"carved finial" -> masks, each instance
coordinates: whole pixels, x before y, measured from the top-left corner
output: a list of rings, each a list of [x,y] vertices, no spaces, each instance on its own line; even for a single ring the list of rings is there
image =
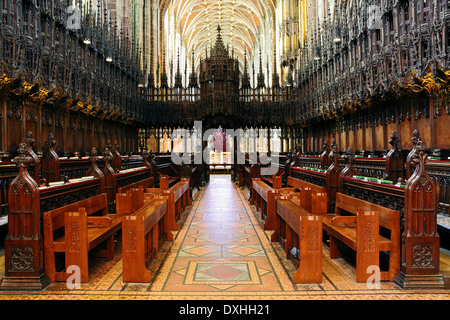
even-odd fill
[[[412,160],[415,164],[421,163],[424,165],[428,160],[428,153],[427,155],[424,151],[423,153],[423,147],[421,139],[419,138],[416,145],[417,151],[413,157]]]
[[[48,137],[45,143],[48,148],[51,148],[55,146],[56,144],[56,139],[55,141],[53,133],[49,133]]]
[[[33,139],[31,130],[26,133],[26,137],[25,142],[28,146],[28,147],[32,147],[35,142],[35,139]]]
[[[30,157],[27,145],[25,142],[23,142],[19,144],[19,148],[18,150],[19,156],[16,156],[13,160],[13,161],[17,166],[22,168],[26,168],[33,162],[33,158],[31,157]]]
[[[412,136],[412,143],[415,147],[417,145],[419,140],[420,140],[420,132],[416,129],[414,129]]]
[[[336,141],[333,137],[332,144],[332,151],[330,153],[330,158],[332,162],[336,165],[338,165],[337,162],[339,158],[339,154],[337,150],[337,146]]]
[[[334,137],[332,140],[332,144],[331,145],[332,149],[335,147],[337,147],[336,140]]]
[[[347,163],[353,163],[355,159],[355,152],[352,147],[348,147],[348,148],[345,155],[344,154],[344,159],[345,159]]]
[[[105,147],[104,154],[104,160],[109,163],[113,158],[113,154],[112,153],[108,147]]]
[[[89,158],[90,162],[97,162],[98,158],[98,152],[96,148],[94,147],[91,148],[91,149]]]
[[[396,132],[394,132],[396,131],[392,132],[390,142],[389,140],[389,144],[391,144],[393,148],[394,149],[398,149],[398,144],[399,146],[400,140],[399,141],[398,136]]]
[[[94,147],[92,147],[90,152],[90,156],[92,157],[96,157],[98,154],[98,152],[96,148]]]
[[[323,147],[323,151],[328,151],[329,150],[329,146],[327,140],[325,140],[324,143]]]

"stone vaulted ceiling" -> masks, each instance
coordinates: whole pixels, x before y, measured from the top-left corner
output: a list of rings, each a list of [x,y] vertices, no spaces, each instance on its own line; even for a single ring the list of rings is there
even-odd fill
[[[220,22],[221,32],[224,43],[229,46],[230,50],[234,49],[234,56],[238,58],[242,68],[244,64],[244,54],[246,51],[248,57],[252,55],[257,37],[267,18],[274,16],[274,9],[273,0],[165,0],[161,0],[160,6],[163,16],[170,7],[175,18],[180,25],[181,37],[185,42],[185,47],[190,56],[194,51],[196,66],[200,60],[206,53],[206,48],[214,45],[217,34],[217,27]],[[172,6],[168,5],[172,1]]]

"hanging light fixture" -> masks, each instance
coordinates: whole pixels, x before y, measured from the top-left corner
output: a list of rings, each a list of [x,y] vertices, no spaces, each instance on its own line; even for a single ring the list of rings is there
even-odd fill
[[[112,50],[110,47],[108,50],[108,53],[106,57],[106,61],[109,63],[111,63],[113,61],[112,54]]]
[[[321,59],[320,57],[321,53],[320,51],[320,47],[316,45],[313,49],[313,57],[315,61],[319,61]]]
[[[341,31],[340,26],[336,25],[333,30],[333,42],[337,44],[341,42],[342,41],[341,36]]]
[[[84,44],[89,45],[91,44],[91,28],[89,27],[87,27],[85,32],[85,36],[83,42]]]

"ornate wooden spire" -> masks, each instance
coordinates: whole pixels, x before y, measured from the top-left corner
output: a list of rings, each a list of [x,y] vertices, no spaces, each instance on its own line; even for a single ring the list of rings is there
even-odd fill
[[[418,140],[416,146],[416,152],[411,159],[415,166],[415,171],[409,179],[405,187],[404,214],[404,231],[402,235],[402,246],[401,271],[395,279],[396,283],[405,289],[414,289],[433,286],[436,288],[444,288],[443,278],[439,273],[439,264],[440,246],[439,235],[437,231],[438,194],[438,189],[434,181],[427,173],[425,169],[425,165],[428,156],[422,150],[422,142]],[[417,137],[415,133],[413,139]]]
[[[321,168],[326,170],[328,167],[330,163],[329,154],[329,146],[327,140],[325,140],[324,143],[323,147],[323,151],[321,155]]]
[[[386,156],[386,163],[385,174],[384,179],[388,179],[393,181],[395,184],[398,180],[403,178],[403,173],[404,169],[403,166],[404,158],[402,153],[400,149],[400,141],[396,132],[392,132],[391,137],[389,143],[392,147]]]
[[[33,160],[34,164],[33,173],[33,177],[36,182],[38,182],[40,177],[40,160],[36,153],[34,152],[33,147],[35,140],[31,131],[28,131],[26,135],[25,144],[26,144],[29,155]]]
[[[163,49],[163,56],[162,65],[161,82],[161,87],[163,88],[167,88],[168,86],[168,78],[166,70],[165,55],[165,49]]]
[[[411,151],[409,153],[406,160],[406,179],[409,179],[412,174],[411,163],[413,159],[417,153],[418,149],[417,147],[419,143],[421,141],[420,134],[420,133],[416,128],[413,132],[411,141],[413,146]]]
[[[259,54],[259,59],[260,57],[259,64],[259,71],[257,79],[258,83],[258,85],[257,83],[258,88],[264,88],[265,86],[265,77],[262,65],[262,56],[261,49],[260,47]]]
[[[2,290],[43,290],[50,282],[43,269],[43,242],[40,230],[40,192],[37,182],[32,178],[28,172],[28,166],[32,164],[34,160],[30,155],[26,143],[22,142],[19,146],[19,155],[12,160],[20,168],[18,176],[12,182],[8,191],[8,234],[5,240],[5,276],[2,280],[1,287]]]
[[[250,88],[250,77],[248,73],[247,62],[247,51],[245,47],[244,56],[244,70],[242,82],[242,88]]]
[[[228,58],[229,54],[227,49],[224,44],[223,41],[221,34],[221,27],[219,23],[217,29],[218,32],[215,44],[211,51],[211,57],[219,57]]]
[[[198,85],[197,75],[195,71],[195,59],[194,48],[192,51],[191,72],[189,80],[189,86],[192,87],[197,87]]]
[[[180,69],[180,57],[179,50],[178,48],[177,59],[177,68],[175,76],[175,87],[180,88],[182,87],[182,75]]]
[[[42,159],[42,178],[44,178],[49,182],[53,182],[59,180],[59,157],[55,151],[56,141],[54,137],[53,133],[49,133],[48,137],[45,143],[46,145],[46,149],[44,152]]]
[[[339,180],[340,174],[342,169],[338,163],[338,160],[340,156],[338,151],[336,141],[333,137],[332,144],[332,150],[329,156],[331,163],[326,172],[326,178],[327,200],[327,204],[328,212],[334,212],[335,206],[336,193],[339,192],[340,187]]]

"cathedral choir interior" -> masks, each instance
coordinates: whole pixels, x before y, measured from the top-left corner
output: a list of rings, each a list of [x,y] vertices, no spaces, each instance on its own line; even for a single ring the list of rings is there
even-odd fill
[[[450,1],[436,0],[0,0],[0,300],[190,300],[203,301],[408,300],[450,300],[450,289]],[[260,304],[258,309],[233,309],[244,314],[269,314],[269,305]],[[200,314],[209,310],[200,308],[167,310],[176,314]],[[231,306],[221,309],[222,315],[232,314]]]

